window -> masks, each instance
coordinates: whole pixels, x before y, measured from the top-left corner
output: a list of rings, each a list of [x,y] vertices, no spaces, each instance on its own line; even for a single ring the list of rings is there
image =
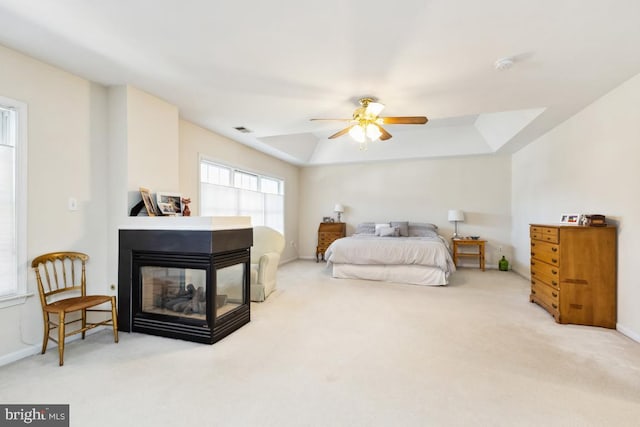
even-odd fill
[[[26,291],[26,200],[26,105],[8,98],[0,97],[0,307],[23,301]]]
[[[250,216],[253,225],[265,225],[284,233],[284,181],[279,179],[237,169],[229,166],[218,164],[205,160],[201,160],[200,167],[200,214],[204,216]]]

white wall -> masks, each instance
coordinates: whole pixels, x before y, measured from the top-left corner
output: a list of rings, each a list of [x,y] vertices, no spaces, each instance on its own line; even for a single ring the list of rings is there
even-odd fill
[[[88,253],[91,257],[87,270],[89,290],[104,292],[108,286],[106,278],[107,232],[105,225],[107,218],[107,168],[107,93],[105,88],[6,48],[0,47],[0,94],[24,102],[28,105],[28,194],[27,257],[29,261],[36,256],[46,252],[62,250],[76,250]],[[42,317],[39,300],[32,296],[25,304],[0,310],[0,357],[25,350],[33,344],[40,344],[42,339]],[[28,269],[28,290],[37,293],[34,274]],[[70,195],[78,199],[78,211],[68,211],[67,204]]]
[[[298,240],[299,217],[298,212],[299,200],[298,177],[300,168],[262,153],[184,120],[180,120],[179,132],[180,136],[180,191],[183,195],[191,198],[192,202],[190,206],[193,215],[199,215],[199,156],[243,169],[279,178],[285,180],[285,228],[284,232],[287,244],[281,258],[282,262],[298,258],[297,244]]]
[[[431,222],[438,226],[441,234],[449,239],[453,233],[453,224],[447,221],[447,210],[455,208],[465,211],[465,222],[458,225],[458,232],[462,235],[479,235],[487,239],[487,267],[496,267],[500,248],[506,256],[510,257],[510,239],[511,173],[510,156],[476,156],[472,157],[385,162],[302,168],[300,179],[300,257],[315,257],[318,226],[324,216],[336,217],[333,208],[336,203],[344,204],[346,210],[341,219],[347,223],[347,235],[354,233],[357,223],[371,221],[377,222],[402,221]]]
[[[618,329],[640,342],[640,311],[637,306],[640,299],[640,264],[636,256],[640,253],[640,200],[637,186],[640,181],[638,162],[640,158],[640,75],[637,75],[601,98],[553,130],[513,155],[513,182],[512,186],[513,240],[516,251],[516,270],[529,276],[529,244],[528,223],[557,223],[561,213],[597,213],[606,215],[609,221],[618,225]]]

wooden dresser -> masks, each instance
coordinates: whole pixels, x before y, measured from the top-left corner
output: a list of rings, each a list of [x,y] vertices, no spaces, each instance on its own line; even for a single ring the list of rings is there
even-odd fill
[[[530,224],[531,250],[531,288],[530,301],[538,304],[547,310],[558,323],[565,323],[615,328],[617,311],[616,306],[616,228],[611,226],[599,227]]]
[[[316,251],[316,262],[318,262],[321,255],[323,261],[325,252],[329,245],[335,240],[346,236],[346,223],[339,222],[337,223],[324,222],[319,224],[318,233],[318,243]]]

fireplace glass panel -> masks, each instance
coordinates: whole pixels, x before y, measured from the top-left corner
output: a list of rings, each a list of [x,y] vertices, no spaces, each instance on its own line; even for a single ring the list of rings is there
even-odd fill
[[[245,274],[244,264],[237,264],[217,269],[216,272],[217,284],[216,317],[219,317],[242,305],[245,297],[243,290],[244,286]]]
[[[142,286],[142,312],[199,319],[206,321],[206,270],[202,269],[150,266],[141,266],[140,271]]]

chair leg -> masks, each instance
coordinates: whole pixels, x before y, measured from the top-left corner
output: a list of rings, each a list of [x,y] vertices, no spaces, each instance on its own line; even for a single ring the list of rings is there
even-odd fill
[[[118,327],[117,314],[116,301],[115,296],[111,297],[112,319],[114,338],[115,343],[118,343],[119,340],[118,335]]]
[[[58,332],[58,341],[59,361],[59,365],[63,367],[64,359],[64,354],[65,332],[65,312],[59,312],[58,315],[59,319]]]
[[[82,309],[81,311],[82,317],[82,330],[81,337],[84,341],[85,337],[86,329],[86,309]]]
[[[49,339],[50,330],[49,317],[49,313],[47,312],[43,312],[44,318],[44,335],[42,347],[42,354],[46,353],[47,346]]]

